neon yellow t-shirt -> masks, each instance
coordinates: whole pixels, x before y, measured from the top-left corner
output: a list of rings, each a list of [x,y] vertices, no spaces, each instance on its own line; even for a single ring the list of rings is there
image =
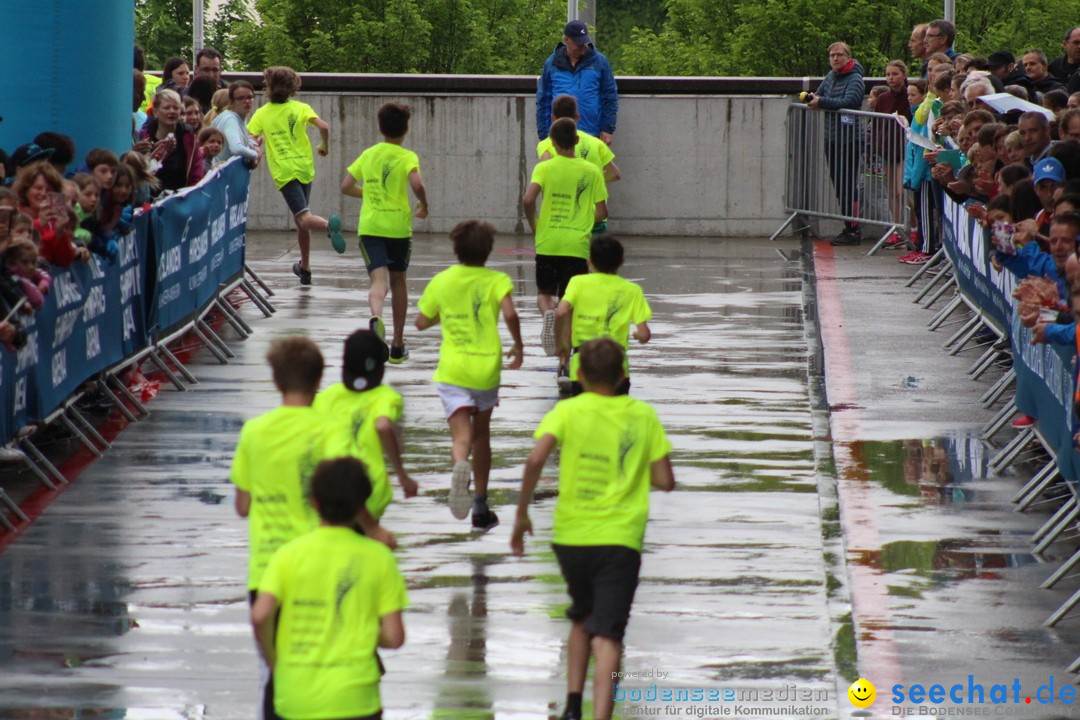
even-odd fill
[[[380,518],[392,499],[392,489],[388,480],[388,474],[381,441],[376,426],[377,419],[384,417],[395,424],[402,418],[403,402],[401,395],[391,387],[383,385],[361,392],[350,390],[340,381],[316,395],[313,405],[314,409],[327,417],[345,431],[335,436],[330,445],[333,456],[349,456],[359,458],[366,466],[372,489],[372,493],[365,505],[374,518]]]
[[[283,103],[268,103],[257,109],[248,122],[248,130],[253,137],[264,136],[267,165],[278,190],[291,181],[296,180],[302,183],[310,183],[314,179],[315,171],[313,151],[307,132],[308,123],[318,117],[311,105],[294,100]]]
[[[231,470],[231,480],[238,488],[252,494],[249,516],[249,560],[248,589],[256,588],[270,558],[279,547],[318,526],[318,518],[308,501],[308,489],[312,473],[319,462],[327,457],[327,443],[333,426],[311,407],[281,406],[245,423],[241,431]]]
[[[608,145],[598,138],[582,131],[579,128],[578,133],[579,140],[575,148],[575,156],[593,164],[602,171],[614,159],[615,155]],[[553,159],[557,154],[553,141],[548,137],[539,142],[536,149],[538,159],[542,157],[546,151],[549,155]]]
[[[144,100],[139,109],[141,112],[146,112],[150,105],[159,87],[163,82],[163,78],[152,74],[144,73],[146,84],[144,94]]]
[[[593,272],[586,275],[574,276],[570,281],[562,299],[572,305],[571,344],[575,349],[586,341],[600,337],[610,337],[619,343],[624,351],[628,351],[630,325],[648,322],[653,315],[640,286],[614,274]],[[578,381],[579,358],[576,353],[571,357],[570,376],[573,381]],[[624,372],[629,376],[628,360],[624,365]]]
[[[541,255],[588,258],[591,232],[595,222],[595,204],[606,200],[608,196],[602,173],[590,162],[576,158],[557,156],[538,164],[533,171],[530,182],[540,185],[543,195],[541,207],[536,223],[536,254]]]
[[[502,300],[513,291],[513,282],[507,274],[482,267],[455,265],[439,273],[429,282],[418,303],[418,309],[429,318],[439,318],[442,332],[439,361],[434,377],[435,381],[478,390],[486,390],[498,387],[500,383],[502,362],[502,346],[498,328],[498,319]]]
[[[534,435],[537,440],[550,433],[561,446],[558,493],[554,514],[553,543],[567,545],[622,545],[641,552],[649,506],[650,472],[651,464],[665,457],[672,449],[653,407],[628,396],[609,397],[587,392],[576,397],[558,402],[540,423]]]
[[[379,690],[380,673],[376,658],[380,617],[405,609],[407,602],[406,587],[390,549],[345,527],[322,526],[283,547],[272,559],[258,590],[275,595],[281,608],[276,638],[277,662],[273,669],[276,713],[291,720],[308,720],[367,716],[381,710]]]
[[[390,238],[409,238],[412,234],[412,213],[408,195],[409,189],[409,175],[414,171],[419,171],[419,161],[416,153],[393,143],[381,142],[367,149],[348,167],[347,172],[364,187],[359,218],[358,234]]]

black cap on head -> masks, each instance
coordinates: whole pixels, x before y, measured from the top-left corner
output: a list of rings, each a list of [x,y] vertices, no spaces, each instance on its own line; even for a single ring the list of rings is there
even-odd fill
[[[345,340],[343,357],[342,380],[346,387],[355,391],[361,391],[378,386],[381,382],[384,372],[387,353],[387,346],[377,335],[369,330],[363,329],[353,333]]]
[[[988,67],[992,70],[1014,63],[1015,59],[1014,55],[1008,51],[1000,50],[1002,51],[996,51],[990,54],[987,59],[988,63]]]
[[[591,43],[592,41],[585,23],[579,20],[574,20],[567,23],[564,29],[564,36],[568,37],[577,45],[583,45]]]
[[[11,156],[11,164],[13,168],[18,168],[40,160],[45,160],[51,157],[54,152],[54,148],[43,148],[35,143],[30,143],[18,147]]]

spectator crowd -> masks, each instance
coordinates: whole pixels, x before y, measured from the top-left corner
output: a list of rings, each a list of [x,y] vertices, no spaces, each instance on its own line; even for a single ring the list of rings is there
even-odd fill
[[[1077,348],[1076,316],[1080,315],[1080,241],[1080,27],[1069,28],[1063,35],[1062,54],[1050,61],[1044,49],[1028,48],[1017,54],[1003,48],[984,57],[955,52],[955,27],[944,19],[914,27],[908,47],[920,66],[920,77],[907,77],[908,64],[899,60],[888,63],[885,85],[870,89],[869,110],[904,117],[911,129],[901,158],[893,147],[882,147],[872,119],[867,124],[870,129],[852,149],[842,144],[840,136],[826,134],[826,153],[833,169],[833,156],[866,154],[890,173],[902,173],[902,184],[892,184],[893,220],[913,228],[906,237],[895,231],[885,242],[885,247],[910,250],[898,260],[917,266],[930,261],[941,245],[940,198],[947,196],[983,225],[990,242],[989,264],[1016,276],[1018,311],[1022,324],[1032,329],[1033,341]],[[862,110],[862,69],[843,42],[829,47],[832,71],[806,105],[812,108]],[[840,177],[834,170],[832,177],[841,209],[859,201],[858,178]],[[858,223],[848,222],[831,243],[850,246],[862,242]],[[1021,415],[1012,424],[1017,427],[1031,425],[1036,419]],[[872,160],[848,165],[843,167],[870,167]],[[841,114],[829,119],[842,131]]]

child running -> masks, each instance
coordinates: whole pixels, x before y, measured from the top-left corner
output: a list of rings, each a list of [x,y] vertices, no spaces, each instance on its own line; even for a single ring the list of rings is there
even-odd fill
[[[417,329],[424,330],[441,322],[442,332],[439,361],[434,377],[451,432],[453,471],[448,507],[458,520],[467,517],[471,507],[473,529],[486,531],[498,525],[498,517],[487,506],[487,490],[491,463],[490,422],[494,407],[498,404],[502,359],[501,341],[498,330],[498,316],[500,309],[514,343],[506,355],[511,361],[508,367],[515,370],[522,365],[523,349],[518,318],[512,299],[513,282],[507,274],[486,268],[485,264],[493,247],[495,228],[488,223],[470,219],[459,224],[449,233],[459,264],[439,273],[429,282],[418,303]],[[476,495],[470,496],[470,449],[472,456],[471,473]]]
[[[543,318],[541,341],[546,354],[553,357],[557,351],[554,332],[556,299],[564,294],[571,277],[588,273],[589,239],[594,225],[607,217],[607,191],[602,173],[596,166],[575,156],[574,149],[579,141],[576,125],[570,118],[561,118],[551,125],[550,136],[557,154],[549,160],[540,163],[534,168],[531,181],[523,197],[523,206],[530,228],[535,232],[537,303]],[[560,363],[556,377],[564,384],[569,378],[569,369]],[[537,218],[536,201],[542,192],[544,200]]]
[[[621,177],[621,173],[614,161],[615,155],[608,145],[598,138],[582,131],[579,127],[578,132],[579,141],[575,148],[575,156],[588,161],[597,166],[603,174],[605,182],[609,184],[618,181]],[[580,119],[577,102],[575,96],[563,94],[556,97],[552,102],[552,121],[563,118],[570,118],[577,124]],[[550,136],[540,141],[537,146],[537,156],[540,161],[546,161],[557,154]],[[594,235],[603,231],[598,228],[594,228]]]
[[[301,80],[295,71],[287,67],[269,67],[264,72],[266,91],[270,102],[256,110],[248,123],[248,132],[265,146],[267,163],[271,177],[293,215],[297,228],[297,236],[301,258],[291,269],[303,285],[311,285],[310,254],[311,231],[326,231],[335,246],[343,243],[340,218],[335,214],[326,219],[313,214],[309,208],[311,185],[315,175],[314,160],[306,129],[310,123],[319,129],[321,141],[316,150],[321,157],[329,153],[329,125],[318,116],[310,105],[291,99],[300,89]]]
[[[403,336],[408,304],[406,273],[411,255],[412,217],[408,194],[410,187],[419,202],[415,215],[420,220],[428,216],[427,198],[416,153],[402,147],[412,112],[408,106],[387,102],[378,112],[379,129],[385,140],[365,150],[348,168],[341,186],[342,194],[362,199],[358,230],[361,248],[370,280],[369,294],[370,328],[385,342],[385,325],[382,317],[387,292],[391,293],[393,333],[389,348],[389,363],[396,364],[404,363],[409,354]],[[334,249],[341,254],[345,251],[344,239],[334,242]]]
[[[273,706],[278,716],[292,720],[373,720],[381,717],[380,668],[376,648],[399,649],[406,639],[402,613],[407,604],[406,585],[389,548],[352,530],[351,524],[372,490],[362,463],[354,458],[339,458],[318,464],[311,481],[310,499],[321,520],[319,527],[282,547],[271,559],[261,580],[251,616],[259,651],[274,676]]]
[[[668,492],[676,484],[669,459],[671,445],[652,407],[631,397],[615,395],[623,377],[624,358],[621,347],[609,337],[587,341],[581,348],[580,371],[584,394],[560,402],[544,417],[534,435],[538,442],[526,462],[511,544],[514,555],[524,554],[524,534],[533,534],[528,508],[547,459],[557,445],[561,448],[557,501],[555,505],[552,545],[573,602],[566,613],[572,624],[568,640],[567,703],[561,720],[578,720],[583,717],[581,706],[590,654],[594,657],[593,717],[599,720],[611,719],[613,706],[612,679],[619,670],[623,639],[638,581],[643,540],[649,508],[649,485]]]
[[[275,384],[283,399],[279,407],[246,422],[241,431],[231,471],[231,481],[236,485],[235,508],[240,517],[248,518],[249,548],[248,591],[252,602],[271,557],[281,546],[317,526],[318,518],[306,499],[312,474],[317,464],[327,456],[328,444],[340,431],[340,427],[311,407],[324,370],[323,356],[315,344],[307,337],[296,336],[274,340],[267,354]],[[264,708],[271,711],[272,686],[264,671]],[[368,523],[364,533],[386,540],[387,535],[379,533],[381,529]]]
[[[365,505],[374,519],[380,518],[393,498],[388,478],[385,456],[390,458],[406,498],[414,497],[418,491],[417,483],[408,476],[401,458],[401,443],[397,424],[402,417],[403,403],[401,395],[392,388],[382,383],[384,373],[385,343],[369,330],[357,330],[344,341],[342,380],[319,393],[312,404],[315,410],[341,423],[349,431],[343,435],[343,446],[334,448],[336,454],[353,456],[364,462],[371,485],[371,494]]]
[[[633,337],[643,344],[649,341],[651,333],[647,323],[651,318],[651,310],[640,286],[617,275],[624,259],[623,245],[612,235],[604,234],[593,238],[590,245],[590,266],[594,273],[572,277],[557,309],[556,332],[558,340],[560,362],[569,365],[571,387],[560,386],[561,391],[570,390],[575,397],[583,391],[579,376],[577,349],[586,341],[599,337],[612,337],[627,353],[630,323],[636,325]],[[624,366],[624,379],[616,389],[616,395],[628,395],[630,386],[628,361]]]

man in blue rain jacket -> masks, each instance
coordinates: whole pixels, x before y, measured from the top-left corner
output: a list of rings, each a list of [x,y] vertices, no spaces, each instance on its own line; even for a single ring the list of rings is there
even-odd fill
[[[618,90],[609,62],[593,45],[586,26],[583,22],[575,20],[566,24],[563,39],[546,62],[538,82],[536,109],[538,139],[547,139],[552,121],[551,112],[552,99],[563,94],[573,95],[577,100],[580,118],[579,129],[610,144],[615,131],[618,108]]]

